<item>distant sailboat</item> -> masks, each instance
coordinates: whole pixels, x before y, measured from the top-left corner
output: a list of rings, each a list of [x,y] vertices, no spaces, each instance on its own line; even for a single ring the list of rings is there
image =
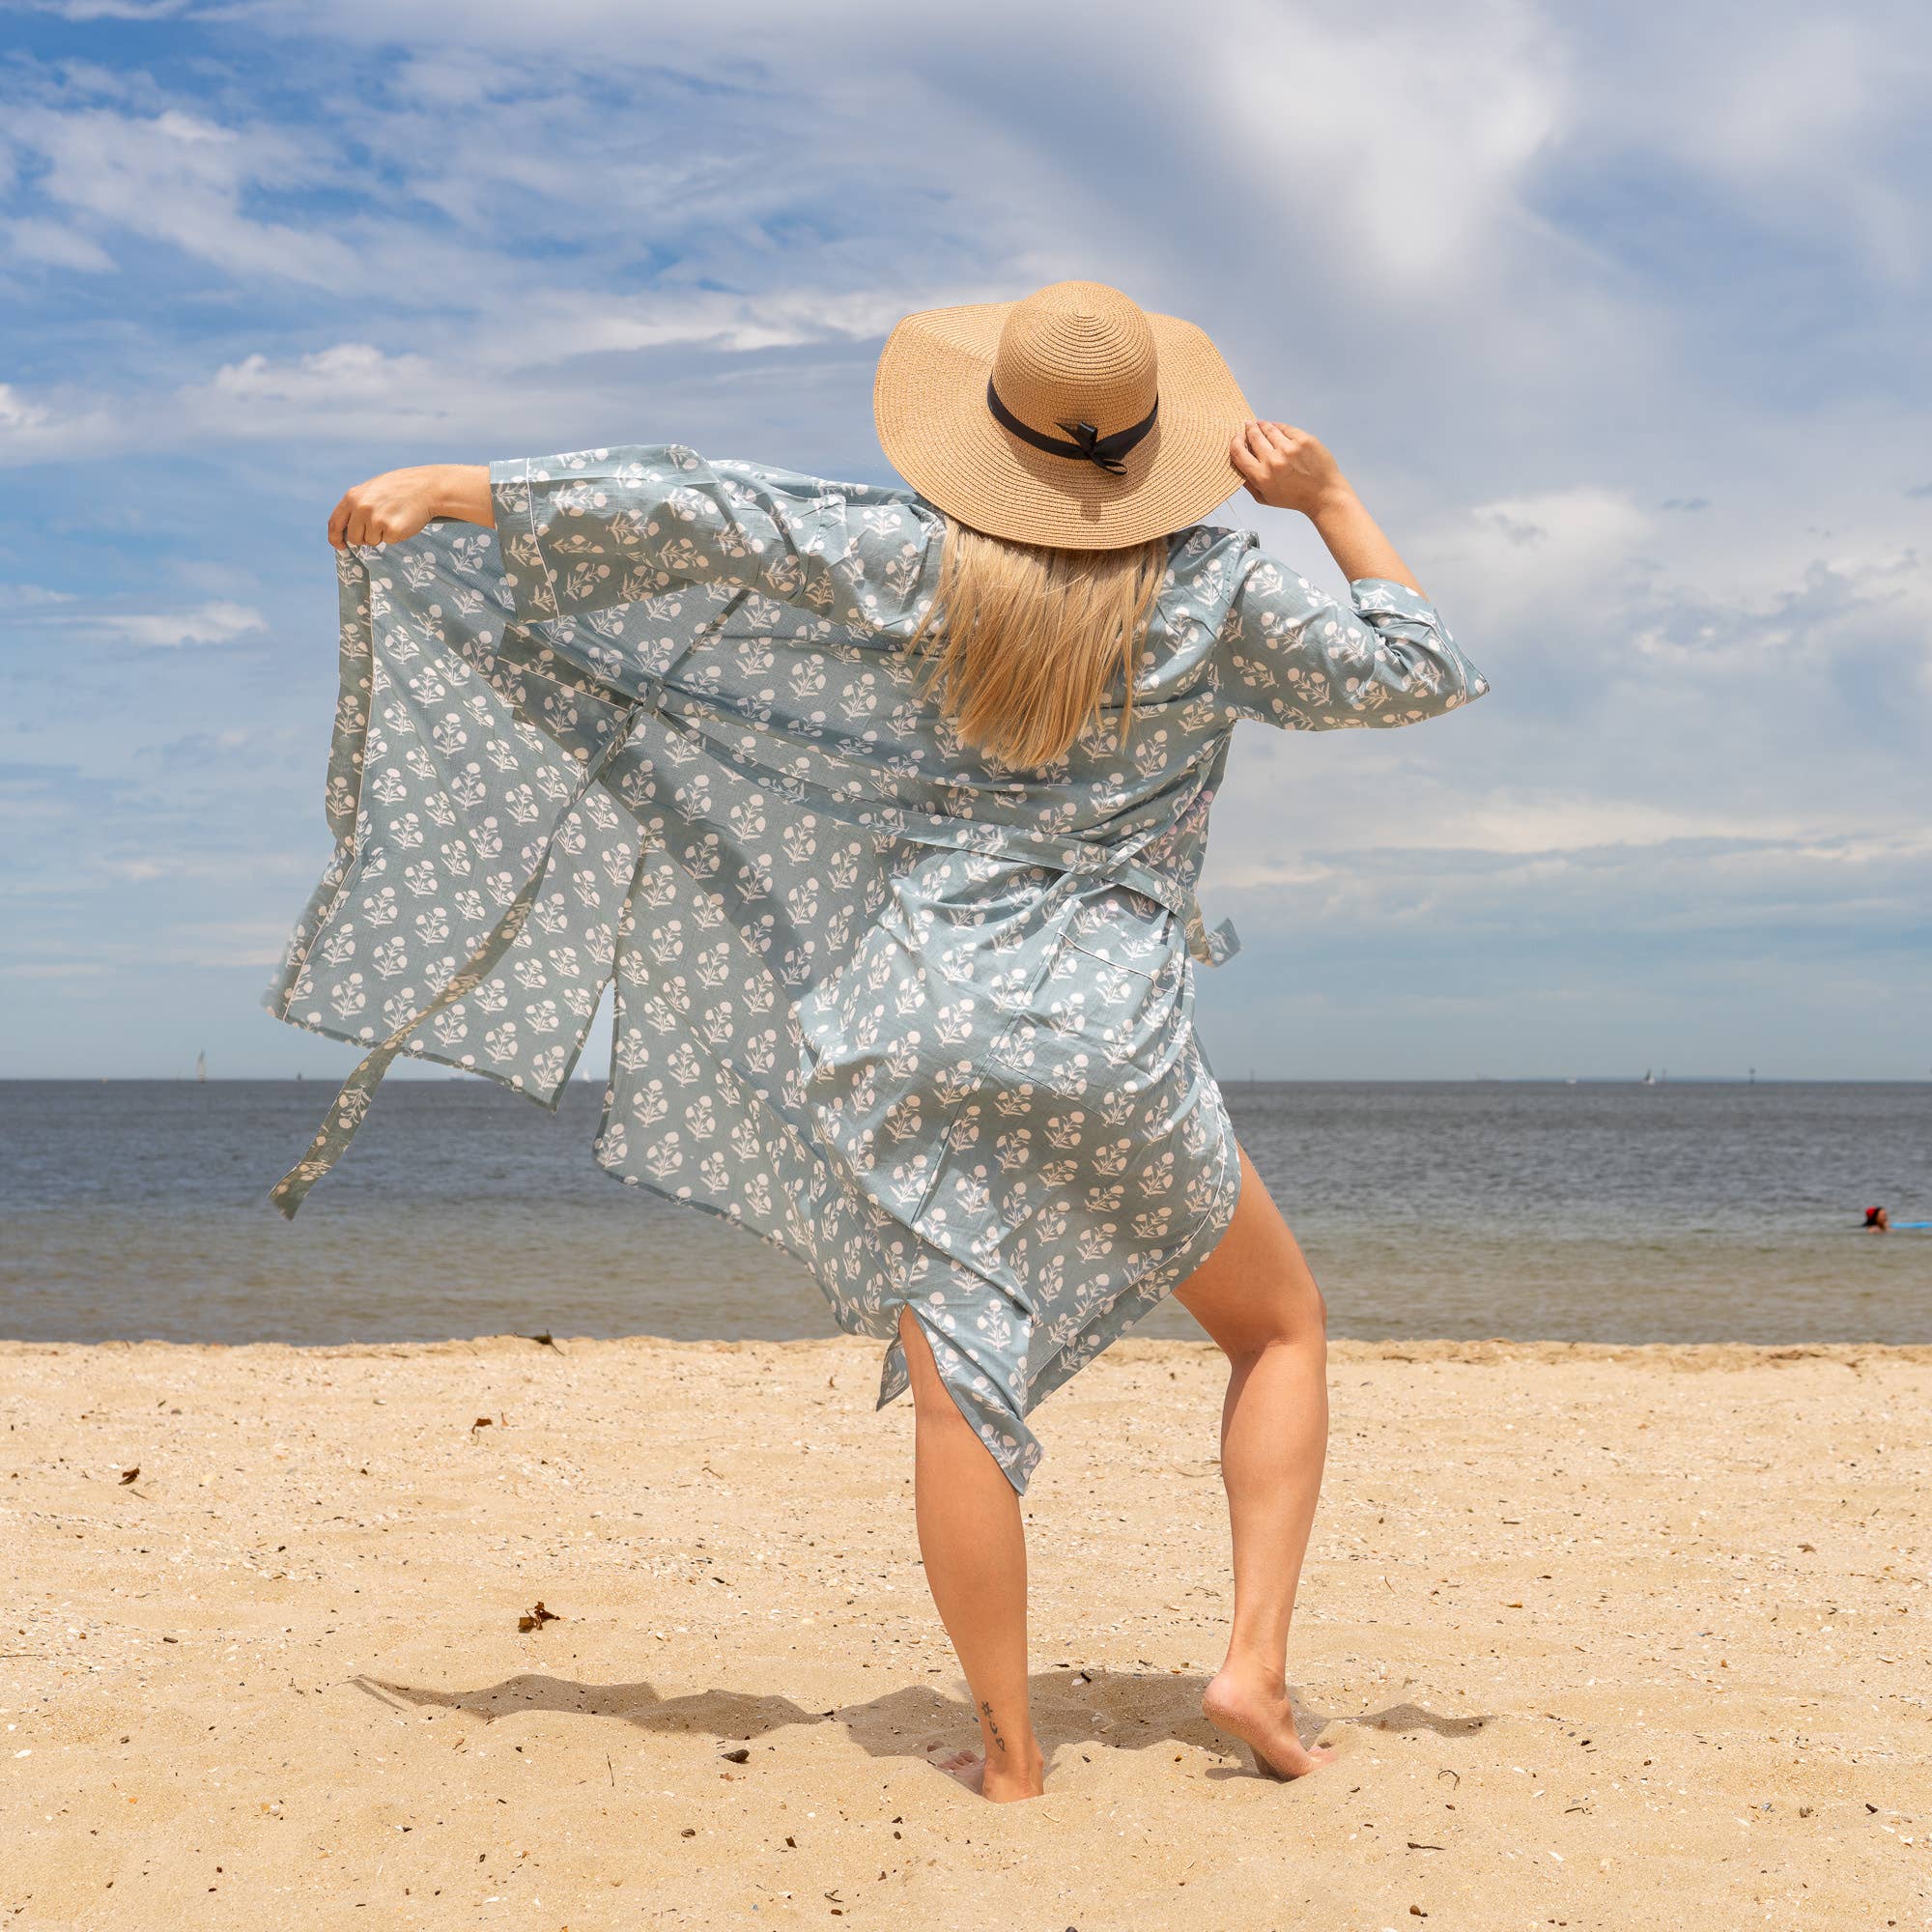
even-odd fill
[[[1647,1069],[1639,1084],[1653,1086],[1658,1084],[1651,1069]]]
[[[205,1083],[207,1078],[207,1065],[205,1049],[198,1054],[195,1068],[195,1077],[198,1082]]]

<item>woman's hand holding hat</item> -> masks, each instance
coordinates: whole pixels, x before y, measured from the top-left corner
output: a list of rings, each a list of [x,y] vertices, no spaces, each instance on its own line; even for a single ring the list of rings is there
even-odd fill
[[[1373,579],[1391,581],[1422,593],[1413,576],[1341,472],[1331,452],[1317,438],[1290,425],[1251,419],[1233,438],[1229,455],[1251,496],[1264,505],[1301,512],[1312,521],[1341,571],[1352,582]]]
[[[1260,420],[1246,422],[1233,438],[1230,455],[1250,495],[1264,505],[1297,511],[1314,518],[1324,504],[1350,490],[1331,452],[1314,436],[1291,425]]]

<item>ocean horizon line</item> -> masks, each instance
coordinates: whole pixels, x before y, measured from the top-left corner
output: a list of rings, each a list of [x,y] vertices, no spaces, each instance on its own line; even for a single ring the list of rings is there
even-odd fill
[[[1658,1073],[1653,1080],[1642,1074],[1617,1073],[1567,1074],[1343,1075],[1216,1074],[1223,1088],[1251,1085],[1286,1087],[1511,1085],[1516,1086],[1837,1086],[1908,1087],[1932,1085],[1932,1074],[1918,1076]],[[238,1074],[23,1074],[0,1073],[0,1086],[196,1085],[327,1085],[347,1077],[350,1065],[339,1073]],[[388,1079],[410,1084],[474,1083],[500,1090],[503,1084],[484,1073],[428,1066],[410,1068],[398,1065]],[[579,1075],[567,1082],[565,1091],[594,1091],[602,1082],[595,1077]]]

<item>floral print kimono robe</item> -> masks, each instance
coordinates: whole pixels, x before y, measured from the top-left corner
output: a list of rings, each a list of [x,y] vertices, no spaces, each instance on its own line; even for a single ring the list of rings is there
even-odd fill
[[[1020,771],[970,751],[948,726],[907,644],[936,587],[944,517],[915,491],[830,482],[667,443],[493,463],[494,529],[436,522],[411,541],[340,553],[341,682],[326,807],[338,844],[266,1001],[282,1019],[368,1049],[304,1158],[274,1190],[286,1214],[346,1146],[386,1066],[404,1053],[483,1074],[554,1108],[607,984],[615,983],[615,1037],[596,1159],[614,1175],[749,1227],[813,1271],[844,1330],[888,1340],[880,1406],[907,1384],[897,1316],[910,1303],[950,1390],[1018,1491],[1040,1456],[1027,1413],[1190,1273],[1227,1230],[1239,1187],[1235,1136],[1192,1027],[1193,965],[1234,951],[1232,928],[1206,933],[1194,898],[1209,811],[1236,719],[1302,729],[1406,725],[1458,708],[1488,689],[1423,597],[1387,580],[1356,582],[1350,611],[1260,549],[1253,531],[1203,525],[1178,531],[1136,672],[1133,730],[1116,742],[1122,693],[1058,764]]]

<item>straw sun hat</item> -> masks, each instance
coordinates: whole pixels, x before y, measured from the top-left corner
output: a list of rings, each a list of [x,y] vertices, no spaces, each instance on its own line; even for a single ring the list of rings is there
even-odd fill
[[[886,457],[922,496],[963,524],[1009,540],[1060,548],[1119,549],[1187,526],[1230,497],[1244,482],[1228,455],[1232,438],[1253,413],[1220,354],[1200,327],[1174,316],[1145,312],[1123,293],[1105,284],[1072,279],[1049,285],[1019,300],[957,305],[909,314],[895,326],[880,355],[874,388],[875,424]]]

